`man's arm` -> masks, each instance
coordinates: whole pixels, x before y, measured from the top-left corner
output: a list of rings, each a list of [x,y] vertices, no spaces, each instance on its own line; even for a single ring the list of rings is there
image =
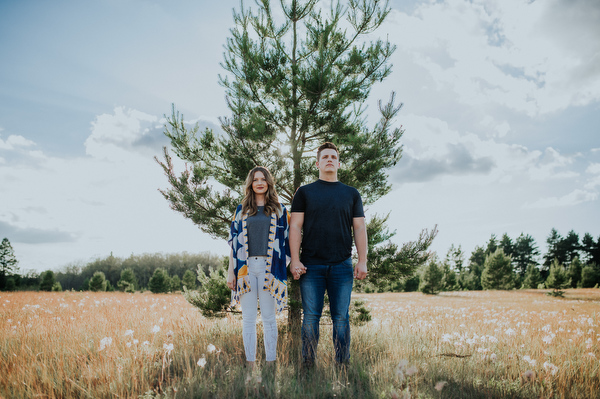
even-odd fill
[[[292,212],[289,229],[289,241],[291,261],[290,266],[290,271],[296,280],[300,278],[300,276],[306,272],[306,268],[300,261],[300,249],[302,238],[302,230],[304,219],[304,212]]]
[[[367,255],[368,251],[367,234],[365,222],[365,217],[357,217],[353,219],[353,225],[355,244],[357,249],[358,255],[358,261],[355,268],[354,273],[354,277],[361,280],[367,277]]]

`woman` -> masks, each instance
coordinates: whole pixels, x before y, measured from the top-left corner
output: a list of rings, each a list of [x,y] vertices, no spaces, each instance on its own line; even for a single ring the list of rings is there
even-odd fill
[[[256,330],[257,306],[259,301],[263,324],[266,361],[272,364],[276,358],[277,334],[276,314],[285,308],[287,300],[286,266],[290,257],[288,231],[289,220],[287,210],[279,201],[272,176],[266,168],[258,166],[249,171],[245,184],[245,195],[242,202],[237,208],[231,226],[228,242],[231,248],[227,285],[233,292],[231,305],[241,304],[243,321],[243,339],[246,357],[249,367],[253,369],[256,358],[257,337]]]

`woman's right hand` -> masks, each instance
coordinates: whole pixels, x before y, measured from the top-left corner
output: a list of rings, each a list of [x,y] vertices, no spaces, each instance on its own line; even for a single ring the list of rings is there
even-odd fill
[[[233,270],[229,270],[228,273],[227,281],[227,285],[231,290],[235,290],[236,285],[235,276]]]

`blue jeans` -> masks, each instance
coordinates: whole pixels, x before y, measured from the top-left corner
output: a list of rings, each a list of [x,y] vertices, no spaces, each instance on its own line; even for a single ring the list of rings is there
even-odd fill
[[[319,337],[319,325],[324,303],[324,295],[327,290],[330,304],[330,310],[333,323],[333,340],[335,351],[335,360],[339,363],[347,363],[350,357],[350,337],[349,308],[353,283],[353,270],[351,257],[340,264],[332,265],[306,265],[307,270],[300,279],[300,287],[302,299],[303,317],[301,332],[302,342],[302,354],[304,362],[310,364],[314,363]]]

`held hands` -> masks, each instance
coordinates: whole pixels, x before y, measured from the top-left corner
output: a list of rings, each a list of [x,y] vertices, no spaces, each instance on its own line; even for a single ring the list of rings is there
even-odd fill
[[[366,261],[359,261],[356,265],[354,271],[354,278],[361,280],[365,279],[367,276],[367,266]]]
[[[292,261],[290,264],[290,271],[292,274],[295,280],[298,280],[302,274],[306,273],[306,267],[299,261]]]

